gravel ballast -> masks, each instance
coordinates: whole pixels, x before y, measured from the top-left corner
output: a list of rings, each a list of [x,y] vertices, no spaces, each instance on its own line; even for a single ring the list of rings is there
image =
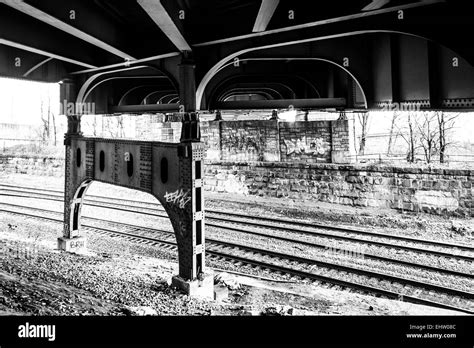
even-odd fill
[[[15,214],[0,213],[1,233],[1,243],[10,243],[9,252],[2,254],[2,283],[7,300],[0,304],[0,311],[18,314],[79,315],[220,315],[265,314],[271,306],[282,306],[299,303],[300,314],[318,315],[323,314],[365,314],[369,315],[398,314],[456,314],[460,313],[352,293],[346,290],[338,292],[337,287],[329,287],[316,283],[297,280],[291,277],[211,257],[206,258],[208,266],[230,271],[245,272],[253,275],[288,281],[288,283],[277,282],[279,290],[243,285],[238,289],[231,290],[228,301],[224,303],[191,299],[168,286],[171,276],[177,273],[177,253],[175,249],[158,247],[96,233],[90,230],[86,231],[89,253],[83,256],[55,251],[57,238],[61,233],[61,224],[29,218],[20,218]],[[117,215],[119,221],[133,224],[139,216],[147,227],[169,230],[170,224],[166,219],[154,217],[144,219],[138,214],[108,211],[110,219]],[[135,199],[153,200],[141,193],[131,197],[130,190],[94,183],[88,193]],[[39,178],[47,184],[14,181],[9,176],[10,183],[45,188],[60,189],[61,178]],[[32,257],[11,257],[15,250],[32,248],[33,244],[43,249]],[[62,211],[62,204],[58,202],[33,203],[34,200],[28,200],[34,206]],[[298,299],[285,303],[289,286],[298,288],[292,290]],[[221,207],[231,211],[235,205],[223,200]],[[298,294],[305,287],[311,287],[312,296]],[[102,215],[105,209],[91,208],[90,212]],[[250,207],[234,211],[245,214]],[[211,208],[215,202],[214,198],[208,201]],[[60,287],[64,285],[64,295],[60,295]],[[264,295],[255,296],[254,291],[263,292]],[[82,213],[88,215],[87,206]],[[282,243],[281,248],[287,249]]]

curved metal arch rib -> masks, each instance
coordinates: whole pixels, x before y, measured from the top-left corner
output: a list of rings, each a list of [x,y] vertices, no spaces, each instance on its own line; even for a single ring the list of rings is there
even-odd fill
[[[420,38],[428,41],[432,41],[422,36],[401,31],[385,30],[362,30],[360,31],[356,31],[313,38],[292,41],[244,49],[233,53],[222,59],[211,68],[203,77],[196,91],[196,105],[200,108],[202,104],[202,100],[204,95],[204,92],[208,84],[212,79],[220,70],[228,62],[241,55],[256,51],[294,45],[340,38],[345,37],[367,34],[384,33],[390,33],[410,36]],[[364,94],[364,98],[367,104],[367,101]],[[337,65],[337,63],[330,61],[331,62]]]
[[[141,88],[147,88],[145,87],[152,88],[152,89],[157,87],[156,86],[154,87],[151,85],[138,85],[140,86],[136,86],[129,89],[123,94],[118,103],[118,105],[123,105],[123,102],[127,96],[129,96],[132,92],[137,90]],[[148,94],[149,95],[160,91],[156,89],[154,91]],[[146,100],[146,96],[142,101],[142,103],[145,98]],[[158,76],[157,78],[159,78]]]
[[[168,95],[173,93],[176,94],[174,90],[165,90],[161,91],[154,91],[146,95],[141,102],[141,104],[147,104],[146,101],[156,94]],[[157,99],[158,100],[160,97]],[[150,104],[149,102],[148,104]]]
[[[262,87],[257,89],[255,88],[249,87],[247,88],[244,87],[240,88],[235,88],[228,90],[227,90],[217,98],[220,102],[232,96],[233,95],[254,94],[260,94],[264,95],[273,99],[273,97],[269,92],[269,91],[274,93],[276,95],[281,99],[283,99],[283,96],[279,92],[274,89],[267,87]]]
[[[321,58],[310,57],[306,58],[247,58],[239,60],[241,61],[319,61],[328,63],[333,65],[343,70],[350,75],[352,79],[356,82],[362,93],[364,100],[364,105],[366,109],[368,107],[368,103],[366,95],[363,88],[361,84],[355,76],[346,68],[342,65],[333,61],[327,59]],[[224,65],[214,74],[218,73],[228,66],[233,64],[233,62]]]
[[[231,90],[235,89],[234,85],[239,84],[245,85],[241,82],[230,83],[233,80],[242,76],[231,76],[233,77],[226,78],[215,87],[211,96],[210,100],[218,100],[222,95],[227,94],[229,90],[223,90],[219,95],[217,93],[221,87],[228,83]],[[283,95],[275,89],[267,86],[268,85],[278,86],[283,88],[293,95],[296,93],[287,85],[283,83],[279,82],[263,82],[264,87],[250,86],[242,86],[241,88],[250,88],[254,90],[258,89],[265,90],[263,89],[272,90],[278,94],[283,99]],[[256,86],[259,82],[253,82],[249,83],[245,83],[248,85],[255,84]]]
[[[268,82],[261,82],[265,86],[263,87],[249,86],[248,88],[265,90],[263,89],[272,90],[280,95],[280,99],[284,99],[283,95],[274,89],[265,85],[279,86],[284,88],[292,94],[290,95],[296,95],[295,91],[288,85],[282,82],[266,81]],[[219,95],[217,92],[220,88],[233,79],[237,79],[241,77],[251,77],[252,75],[243,75],[239,76],[231,76],[225,79],[216,86],[210,96],[209,101],[221,99],[220,98],[220,95],[225,95],[229,92],[226,90]],[[320,97],[320,93],[316,86],[306,79],[298,75],[292,75],[291,77],[295,79],[301,80],[305,83],[312,89],[313,89],[314,93]],[[235,84],[246,84],[250,85],[252,84],[257,85],[259,82],[235,82]],[[207,106],[210,106],[210,101]],[[215,97],[217,94],[219,97]],[[232,86],[232,84],[229,85]]]
[[[179,101],[179,95],[176,93],[172,93],[164,95],[157,101],[156,105],[157,104],[169,104],[174,100],[178,99]],[[164,100],[166,99],[167,101]]]
[[[161,70],[157,68],[152,66],[141,65],[139,66],[131,67],[113,70],[98,73],[93,75],[87,79],[81,87],[79,91],[76,99],[76,103],[84,103],[87,98],[94,89],[99,85],[105,82],[113,79],[122,78],[127,78],[127,76],[119,76],[113,77],[106,79],[101,80],[93,85],[91,88],[91,86],[97,79],[106,75],[128,71],[135,70],[144,69],[148,68],[153,69],[163,74],[162,76],[148,76],[158,78],[156,77],[168,78],[174,88],[178,91],[176,84],[170,76]],[[148,78],[145,76],[140,76],[140,78]]]
[[[87,191],[94,182],[99,182],[118,187],[125,187],[122,185],[118,185],[108,182],[104,182],[100,180],[92,179],[85,179],[77,186],[70,204],[70,211],[71,211],[69,223],[69,231],[68,235],[72,237],[73,236],[80,236],[81,224],[82,208]],[[131,188],[131,189],[142,192],[146,193],[152,196],[162,205],[165,210],[165,212],[173,225],[172,213],[167,205],[165,200],[154,194],[148,191],[137,188]],[[175,234],[179,230],[175,229]]]

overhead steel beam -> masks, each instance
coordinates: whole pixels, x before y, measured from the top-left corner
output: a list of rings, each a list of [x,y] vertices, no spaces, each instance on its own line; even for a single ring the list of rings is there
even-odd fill
[[[21,50],[49,57],[84,68],[96,68],[97,66],[115,63],[119,58],[97,47],[57,29],[41,21],[35,19],[3,3],[0,3],[0,43]],[[78,67],[68,66],[67,70],[78,69]]]
[[[95,37],[84,32],[52,16],[26,3],[22,0],[0,0],[0,3],[3,3],[15,9],[47,24],[87,42],[124,59],[130,60],[134,60],[135,58],[128,54],[100,40]]]
[[[377,10],[388,4],[391,0],[372,0],[372,2],[363,8],[361,11],[368,11]]]
[[[133,105],[113,106],[109,106],[109,113],[136,113],[151,112],[178,111],[180,106],[177,102],[172,104],[155,104]]]
[[[157,25],[173,44],[181,51],[192,51],[191,47],[187,42],[170,16],[159,0],[137,0],[137,2],[146,12],[149,16]]]
[[[216,109],[223,110],[267,109],[287,109],[291,106],[294,108],[323,108],[346,107],[347,102],[345,98],[319,98],[315,99],[292,99],[270,100],[239,101],[222,101],[216,103]]]
[[[47,63],[53,59],[52,57],[48,57],[39,63],[34,66],[26,72],[23,76],[23,77],[27,77],[32,73],[38,69],[40,67]]]
[[[278,5],[280,0],[262,0],[262,1],[256,20],[252,32],[261,32],[266,30],[269,23]]]
[[[69,58],[50,52],[28,46],[23,44],[0,38],[0,45],[4,45],[12,47],[33,53],[42,55],[69,63],[90,68],[97,68],[93,65]]]
[[[123,63],[114,64],[95,68],[91,69],[84,70],[72,72],[71,74],[83,74],[100,71],[110,69],[112,68],[129,67],[133,65],[139,64],[151,61],[169,58],[174,57],[180,55],[180,53],[176,52],[172,52],[174,53],[170,53],[149,57],[132,61],[128,61]]]
[[[397,6],[390,7],[385,9],[380,9],[368,12],[359,13],[350,15],[312,22],[276,29],[233,37],[194,44],[193,47],[200,47],[230,42],[258,37],[266,35],[276,34],[298,30],[335,23],[373,16],[414,8],[445,2],[445,0],[428,0]]]
[[[323,38],[316,38],[301,40],[298,42],[289,42],[282,44],[273,45],[251,48],[237,52],[225,58],[219,63],[214,66],[202,79],[197,89],[196,94],[197,104],[200,108],[203,99],[204,92],[208,84],[215,75],[230,63],[224,64],[225,61],[230,61],[235,57],[254,51],[290,45],[297,43],[301,43],[317,41],[322,41],[326,39],[340,37],[340,35]],[[310,57],[306,58],[296,57],[280,57],[278,58],[275,57],[271,58],[249,58],[241,59],[240,62],[245,61],[259,60],[268,61],[279,61],[277,60],[286,61],[321,61],[336,66],[346,72],[356,83],[362,92],[366,109],[367,107],[367,97],[362,85],[352,72],[342,65],[336,62],[322,58]],[[353,33],[351,35],[355,35],[358,33]]]

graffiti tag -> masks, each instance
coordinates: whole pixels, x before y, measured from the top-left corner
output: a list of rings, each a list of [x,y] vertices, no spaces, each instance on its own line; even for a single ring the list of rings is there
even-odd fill
[[[295,141],[283,140],[287,148],[287,156],[293,153],[298,154],[302,153],[311,154],[315,154],[324,155],[326,151],[326,147],[322,139],[318,138],[313,141],[309,142],[307,141],[306,136],[302,138]]]
[[[191,200],[190,191],[191,190],[184,191],[183,188],[172,193],[166,193],[165,198],[167,203],[178,204],[179,208],[181,209],[185,208],[186,204]]]

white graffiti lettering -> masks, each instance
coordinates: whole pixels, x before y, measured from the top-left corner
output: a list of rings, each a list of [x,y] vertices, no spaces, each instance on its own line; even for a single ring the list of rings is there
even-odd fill
[[[178,204],[180,209],[184,209],[187,203],[191,200],[190,191],[191,190],[184,191],[183,188],[172,193],[166,193],[165,198],[167,203]]]
[[[298,154],[303,153],[324,155],[326,151],[326,145],[320,137],[311,141],[307,141],[306,137],[301,138],[295,141],[283,140],[287,148],[287,156],[293,153]]]

